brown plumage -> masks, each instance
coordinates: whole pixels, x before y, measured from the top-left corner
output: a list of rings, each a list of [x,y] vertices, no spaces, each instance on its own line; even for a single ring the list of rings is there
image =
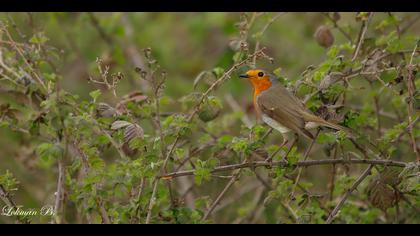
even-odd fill
[[[307,129],[311,126],[324,126],[338,130],[342,130],[348,133],[350,130],[337,124],[329,122],[315,115],[305,107],[301,101],[291,93],[273,77],[260,70],[252,70],[247,72],[247,74],[240,77],[242,77],[250,79],[255,89],[254,98],[254,102],[256,109],[262,116],[264,122],[283,133],[286,133],[291,131],[305,136],[311,139],[315,138]],[[262,90],[260,83],[265,85]],[[266,86],[269,82],[270,86]]]

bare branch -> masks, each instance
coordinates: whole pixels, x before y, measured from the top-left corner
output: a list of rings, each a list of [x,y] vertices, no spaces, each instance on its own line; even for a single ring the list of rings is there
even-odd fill
[[[415,81],[415,76],[413,71],[415,67],[415,65],[413,65],[413,59],[416,53],[418,45],[420,41],[417,41],[410,58],[409,64],[407,66],[408,74],[406,82],[408,90],[409,97],[408,112],[408,120],[409,124],[413,123],[413,118],[415,109],[414,106],[414,94],[416,90],[415,84],[414,79]],[[420,161],[420,155],[418,151],[416,140],[413,130],[413,126],[411,124],[409,127],[410,140],[411,140],[412,147],[417,159],[417,161]]]
[[[112,37],[107,34],[106,34],[104,30],[99,23],[99,21],[95,15],[91,12],[86,13],[88,14],[91,22],[94,27],[98,32],[101,38],[111,47],[112,47],[113,43]]]
[[[365,37],[365,35],[367,31],[368,26],[373,16],[373,12],[370,12],[369,15],[368,20],[363,22],[360,33],[358,39],[357,46],[354,52],[352,59],[353,62],[357,57],[360,49]]]
[[[330,13],[323,13],[323,15],[329,19],[333,24],[334,28],[338,29],[350,42],[351,44],[353,41],[351,37],[342,27],[337,24],[337,21],[332,18],[329,14]]]
[[[303,161],[306,161],[309,156],[309,154],[312,149],[314,144],[315,144],[316,140],[317,139],[320,132],[320,129],[318,129],[316,134],[310,144],[306,150],[304,154]],[[304,168],[299,168],[298,174],[295,181],[292,192],[291,191],[291,196],[294,196],[295,191],[298,184],[300,180],[303,169]]]
[[[237,169],[227,184],[222,191],[218,196],[209,209],[205,214],[202,219],[203,221],[208,219],[208,218],[212,213],[226,193],[234,183],[238,180],[241,170],[242,169]],[[245,159],[243,163],[244,164],[248,161]]]
[[[328,218],[326,222],[328,224],[333,223],[331,222],[335,219],[334,218],[338,212],[342,207],[347,199],[353,191],[357,189],[357,188],[368,175],[370,175],[371,171],[374,166],[372,163],[359,177],[350,188],[346,192],[342,197],[339,203],[338,204],[331,213]]]
[[[55,193],[55,198],[54,213],[56,214],[55,221],[57,224],[61,223],[61,216],[59,216],[59,212],[62,205],[63,197],[63,189],[64,173],[64,169],[62,160],[59,160],[58,163],[58,172],[57,189]]]
[[[357,159],[326,159],[322,160],[314,160],[300,161],[292,166],[299,167],[305,167],[323,165],[335,165],[342,164],[340,165],[358,164],[362,164],[381,165],[385,166],[406,167],[408,163],[402,162],[389,160]],[[282,167],[286,167],[288,163],[285,161],[275,161],[271,162],[261,161],[257,161],[255,162],[251,162],[239,164],[235,164],[222,166],[214,168],[211,172],[212,173],[227,171],[244,168],[263,167],[277,166]],[[182,176],[190,176],[195,174],[195,170],[188,170],[186,171],[181,171],[170,173],[163,175],[159,176],[159,178],[170,179]]]

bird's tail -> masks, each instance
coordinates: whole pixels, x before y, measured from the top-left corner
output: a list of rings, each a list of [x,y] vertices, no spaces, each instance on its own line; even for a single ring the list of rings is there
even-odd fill
[[[317,116],[310,114],[305,114],[305,120],[309,121],[310,122],[314,122],[326,127],[332,128],[332,129],[344,131],[349,137],[354,137],[354,131],[349,128],[333,123],[327,121]]]

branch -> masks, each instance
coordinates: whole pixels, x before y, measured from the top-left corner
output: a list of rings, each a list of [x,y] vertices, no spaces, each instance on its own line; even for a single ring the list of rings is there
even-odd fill
[[[247,58],[240,62],[235,64],[210,86],[205,93],[203,93],[199,101],[195,106],[190,114],[187,119],[187,123],[190,123],[198,112],[201,106],[205,100],[207,96],[221,84],[229,78],[231,74],[248,61],[249,59],[254,57],[254,55],[264,55],[263,51],[266,49],[262,48],[247,57]],[[152,210],[154,204],[157,187],[160,177],[156,176],[153,182],[153,189],[148,208],[146,220],[146,224],[150,223]],[[178,132],[174,141],[170,149],[167,153],[166,157],[164,161],[161,169],[161,173],[163,173],[173,152],[181,137],[181,133]]]
[[[88,158],[85,152],[79,147],[78,142],[77,144],[74,140],[73,145],[75,149],[79,155],[81,159],[83,174],[85,175],[82,177],[86,177],[86,176],[89,172],[91,167],[88,161]],[[110,224],[111,222],[106,209],[103,203],[102,199],[98,198],[97,200],[96,198],[96,203],[99,209],[98,209],[102,219],[102,223],[105,224]],[[92,217],[88,214],[85,216],[87,217],[89,222],[91,221],[90,217]],[[95,183],[97,184],[94,184],[95,188],[99,188],[99,183]]]
[[[357,189],[357,188],[368,175],[370,175],[371,171],[374,166],[375,165],[371,164],[354,183],[351,187],[352,188],[348,189],[341,199],[337,206],[334,209],[329,216],[326,222],[327,224],[331,224],[334,219],[334,218],[338,212],[342,207],[347,199],[353,191]]]
[[[420,15],[418,14],[415,18],[409,21],[406,26],[405,26],[401,29],[400,34],[403,34],[412,26],[420,19]]]
[[[323,15],[327,17],[333,24],[334,28],[338,29],[350,42],[351,44],[353,41],[350,35],[341,27],[337,24],[337,21],[332,18],[329,14],[330,13],[323,13]]]
[[[333,163],[332,167],[332,171],[329,186],[329,200],[331,201],[333,200],[335,185],[335,179],[337,172],[336,167]],[[332,155],[334,160],[335,159],[336,159],[338,151],[339,146],[336,144],[334,148],[334,151]]]
[[[12,45],[13,47],[18,53],[22,58],[28,68],[33,76],[33,77],[41,87],[44,91],[48,93],[48,89],[45,84],[43,80],[35,71],[31,64],[29,62],[31,61],[25,57],[25,54],[23,49],[15,42],[10,33],[4,26],[1,30],[5,32],[10,42],[12,42]]]
[[[206,213],[202,219],[203,221],[207,219],[211,214],[220,202],[223,197],[231,186],[238,180],[242,169],[237,169],[230,179],[230,180],[223,190],[218,196],[210,208]],[[264,141],[267,136],[271,133],[273,129],[271,127],[264,135],[264,136],[260,139]],[[246,164],[248,161],[248,159],[246,157],[245,159],[242,163],[242,164]],[[277,152],[273,152],[275,153],[271,154],[271,158],[275,155],[276,155]]]
[[[368,20],[363,22],[362,27],[362,28],[359,35],[356,49],[353,55],[352,61],[354,61],[357,57],[361,46],[364,40],[365,36],[365,35],[367,31],[368,26],[372,18],[373,14],[373,12],[369,13],[369,16]]]
[[[409,97],[408,112],[408,120],[410,125],[413,121],[413,117],[415,108],[414,107],[414,94],[416,90],[414,79],[415,81],[415,79],[414,71],[415,65],[413,65],[413,59],[416,53],[418,45],[420,41],[417,41],[410,58],[409,64],[407,66],[408,74],[406,82],[408,90]],[[417,159],[417,161],[420,161],[420,155],[417,149],[416,138],[413,131],[413,126],[409,126],[409,131],[412,147]]]
[[[284,12],[280,13],[279,13],[270,19],[259,33],[258,33],[259,35],[255,44],[255,48],[254,50],[255,52],[259,50],[260,44],[260,40],[265,32],[269,27],[272,24],[281,16],[286,13]],[[256,62],[256,58],[257,60],[256,54],[253,58],[252,64],[255,68]]]
[[[98,32],[101,38],[111,47],[112,47],[113,43],[112,37],[105,33],[104,29],[100,26],[99,22],[95,15],[91,12],[86,13],[88,14],[91,22],[94,27]]]
[[[344,165],[355,164],[361,164],[380,165],[385,166],[406,167],[407,163],[403,162],[388,160],[383,160],[353,159],[326,159],[322,160],[315,160],[299,161],[291,167],[305,167],[323,165],[336,165],[340,164]],[[235,170],[236,169],[250,168],[257,167],[268,167],[272,166],[287,167],[288,163],[284,160],[278,161],[270,162],[262,161],[250,162],[238,164],[227,165],[214,168],[211,172],[212,173]],[[190,176],[195,174],[195,170],[190,170],[186,171],[181,171],[170,173],[162,175],[158,177],[166,180],[182,176]]]
[[[55,219],[55,223],[59,224],[61,221],[60,217],[58,213],[59,212],[62,205],[63,197],[63,191],[64,171],[63,162],[64,161],[60,160],[58,162],[58,172],[57,189],[55,195],[55,199],[54,212],[57,214]]]
[[[231,186],[238,180],[241,170],[242,169],[237,169],[231,178],[228,183],[212,204],[210,208],[205,214],[202,219],[204,221],[208,219],[208,218],[212,213]],[[244,165],[247,161],[247,160],[246,158],[243,163]]]
[[[0,197],[6,205],[15,209],[17,208],[17,206],[13,199],[11,198],[9,194],[3,186],[3,185],[0,184]],[[17,216],[17,220],[19,223],[28,224],[31,222],[27,219],[23,218],[23,219],[19,216]]]
[[[306,150],[304,154],[303,161],[306,161],[309,156],[310,151],[312,150],[313,146],[315,143],[317,139],[320,132],[320,129],[318,129],[316,134],[310,144]],[[296,188],[300,180],[303,168],[299,168],[298,174],[295,181],[292,191],[291,196],[294,196]]]

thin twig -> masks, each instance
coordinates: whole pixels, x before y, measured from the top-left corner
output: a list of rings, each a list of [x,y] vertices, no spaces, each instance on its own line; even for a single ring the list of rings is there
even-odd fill
[[[358,39],[357,46],[355,50],[352,58],[352,62],[357,58],[358,54],[365,37],[365,35],[367,31],[368,26],[372,18],[373,14],[373,12],[370,12],[369,15],[368,20],[363,22],[360,33]]]
[[[332,201],[333,199],[335,187],[335,180],[337,169],[335,164],[332,165],[332,170],[330,182],[329,187],[329,200]],[[335,160],[337,156],[338,152],[338,145],[336,144],[334,148],[334,151],[332,155],[333,156],[333,160]]]
[[[55,198],[54,213],[56,214],[55,221],[57,224],[61,223],[61,216],[59,216],[59,212],[62,205],[63,197],[63,191],[64,171],[63,162],[64,161],[60,160],[58,162],[58,172],[57,189],[55,193]]]
[[[242,169],[236,169],[229,181],[228,183],[222,191],[218,196],[209,209],[203,217],[202,219],[203,221],[208,219],[208,218],[212,213],[220,202],[221,200],[229,189],[238,179]],[[273,129],[270,128],[263,136],[263,137],[260,139],[264,141],[267,136],[271,133]],[[245,158],[242,164],[245,164],[249,161]]]
[[[353,41],[350,35],[341,27],[337,24],[337,21],[332,18],[329,14],[330,13],[323,13],[323,15],[327,17],[333,24],[334,28],[338,29],[349,41],[351,44]]]
[[[414,83],[415,77],[413,71],[415,66],[413,64],[413,59],[416,53],[417,48],[420,41],[417,41],[413,51],[411,55],[409,63],[407,66],[408,74],[407,79],[406,81],[409,95],[408,114],[408,123],[411,124],[413,119],[414,111],[414,93],[416,90],[415,85],[415,81]],[[417,149],[416,139],[413,130],[413,126],[409,126],[409,131],[412,147],[417,159],[417,161],[420,161],[420,155]]]
[[[255,47],[254,52],[258,51],[260,47],[260,40],[263,35],[269,27],[272,24],[281,16],[285,14],[285,12],[280,12],[282,13],[279,13],[270,19],[269,20],[263,28],[258,34],[258,36],[257,40],[255,44]],[[252,64],[254,68],[256,65],[256,56],[254,56],[253,59]]]
[[[140,208],[141,208],[140,202],[142,197],[147,183],[146,184],[146,179],[144,176],[141,180],[141,181],[138,192],[137,196],[136,200],[137,198],[137,204],[134,216],[137,217],[139,217]]]
[[[110,224],[111,222],[111,221],[104,205],[102,200],[100,199],[98,199],[98,205],[99,207],[102,220],[102,223],[105,224]]]
[[[357,188],[368,175],[370,175],[371,171],[374,166],[372,163],[359,177],[350,188],[346,192],[342,197],[340,201],[334,209],[330,214],[326,222],[327,224],[331,224],[339,210],[342,208],[345,202],[352,192],[357,189]]]
[[[3,185],[0,184],[0,197],[6,205],[15,209],[18,207],[13,199],[3,186]],[[30,223],[29,219],[23,218],[22,218],[19,216],[17,216],[17,222],[25,224],[29,224]]]
[[[29,60],[25,57],[24,52],[18,45],[14,40],[11,35],[9,31],[5,28],[3,28],[3,30],[6,34],[15,49],[22,58],[25,63],[29,69],[31,73],[35,79],[44,91],[45,92],[49,91],[48,90],[44,82],[37,73],[35,73],[34,69],[30,63],[28,62],[31,60]]]
[[[316,134],[315,134],[314,138],[311,142],[307,149],[306,150],[304,154],[303,161],[306,161],[309,156],[310,151],[311,151],[313,146],[315,143],[318,136],[320,132],[320,129],[318,129]],[[290,196],[294,196],[297,184],[299,183],[303,169],[304,168],[299,168],[298,174],[295,181],[292,191]]]
[[[234,183],[238,180],[241,170],[242,169],[237,169],[231,178],[228,183],[214,201],[209,209],[205,214],[202,219],[204,221],[208,219],[208,218],[212,213],[226,193]],[[243,162],[244,165],[247,161],[247,159],[246,158]]]
[[[91,22],[94,27],[98,32],[101,38],[111,47],[113,45],[113,41],[111,37],[107,34],[105,32],[99,23],[98,18],[97,20],[96,16],[91,12],[86,13],[88,14]]]
[[[400,34],[404,34],[407,30],[415,24],[417,23],[417,22],[420,18],[420,14],[417,13],[417,16],[410,21],[402,28],[401,27]]]
[[[89,172],[91,167],[90,166],[87,155],[86,154],[79,146],[77,142],[73,142],[73,145],[76,150],[81,158],[81,160],[83,171],[84,176],[86,176]],[[98,198],[96,201],[98,207],[102,218],[102,223],[106,224],[110,224],[111,222],[108,215],[107,211],[104,205],[102,200]],[[89,219],[87,220],[90,221],[90,217],[92,217],[88,214],[85,216]],[[97,184],[96,182],[95,187],[98,188],[98,183]]]

